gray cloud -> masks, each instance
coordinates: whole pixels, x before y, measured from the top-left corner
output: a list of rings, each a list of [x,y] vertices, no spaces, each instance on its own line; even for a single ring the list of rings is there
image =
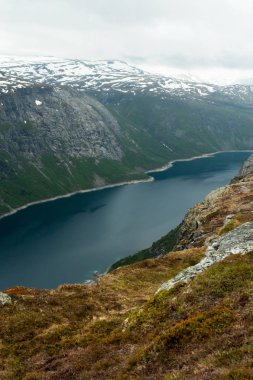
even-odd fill
[[[180,68],[203,67],[248,68],[253,67],[253,44],[252,40],[253,30],[252,18],[253,14],[253,4],[251,0],[107,0],[0,0],[0,54],[34,55],[52,55],[69,58],[99,59],[113,58],[130,59],[134,62],[144,62],[155,65],[175,66]]]

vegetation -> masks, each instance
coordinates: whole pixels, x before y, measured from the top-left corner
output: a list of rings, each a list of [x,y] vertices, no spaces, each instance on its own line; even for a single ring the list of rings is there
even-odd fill
[[[2,141],[9,140],[11,149],[2,148],[0,152],[1,185],[0,194],[0,215],[27,203],[53,197],[80,190],[89,189],[97,186],[96,177],[100,178],[104,184],[112,184],[124,181],[147,178],[146,171],[159,167],[172,160],[221,150],[236,149],[249,149],[251,140],[253,115],[249,107],[232,103],[226,103],[220,99],[215,98],[210,101],[181,99],[168,94],[163,96],[147,93],[131,94],[115,93],[106,94],[91,93],[100,100],[117,120],[120,127],[116,137],[119,145],[124,153],[121,160],[87,158],[83,157],[69,157],[64,154],[64,144],[62,140],[62,152],[55,152],[47,148],[42,140],[45,151],[30,155],[23,154],[19,147],[19,143],[29,150],[29,146],[38,141],[38,127],[35,122],[17,120],[12,121],[0,120],[0,133]],[[10,140],[12,135],[19,138],[13,145]]]
[[[252,220],[251,215],[253,187],[252,176],[245,181],[236,183],[214,193],[201,204],[195,206],[188,214],[180,228],[175,230],[173,236],[169,234],[153,245],[154,249],[167,248],[175,236],[178,245],[184,249],[121,267],[101,277],[97,285],[64,285],[51,291],[18,287],[6,291],[12,298],[12,304],[1,305],[0,322],[0,378],[4,380],[78,380],[82,379],[119,380],[205,380],[236,380],[253,379],[253,320],[252,316],[253,302],[253,252],[243,255],[235,254],[211,266],[188,283],[179,283],[168,291],[164,290],[154,294],[161,284],[179,274],[182,270],[199,262],[203,257],[210,238],[226,233],[238,225]],[[226,215],[230,215],[230,221],[224,225]],[[200,248],[200,241],[204,242]]]
[[[181,224],[174,229],[173,229],[167,234],[160,238],[158,241],[154,242],[150,248],[140,251],[133,255],[131,255],[119,260],[112,265],[109,270],[110,271],[117,269],[119,267],[132,264],[146,259],[156,257],[165,253],[172,251],[177,242],[178,235],[180,231]]]
[[[196,379],[229,379],[240,375],[239,379],[252,379],[252,356],[253,348],[252,325],[252,316],[253,254],[230,257],[223,262],[214,265],[205,272],[195,278],[189,286],[179,284],[169,291],[163,291],[150,298],[154,291],[161,282],[173,276],[184,268],[199,261],[204,250],[194,249],[169,254],[159,259],[152,259],[119,269],[103,277],[100,282],[99,286],[65,285],[52,292],[22,288],[10,289],[8,292],[16,302],[12,305],[2,307],[0,319],[1,357],[0,373],[2,379],[94,379],[191,379],[194,373]]]
[[[0,324],[0,337],[1,341],[0,358],[0,371],[1,379],[41,378],[49,363],[60,360],[51,374],[54,378],[69,379],[70,374],[84,371],[85,367],[100,372],[116,363],[114,354],[110,359],[111,343],[114,350],[117,346],[117,341],[126,335],[122,331],[126,318],[132,313],[131,309],[138,307],[144,303],[154,292],[160,283],[173,276],[193,262],[197,263],[202,256],[202,251],[194,250],[185,253],[173,253],[158,260],[152,259],[133,265],[131,270],[126,267],[101,278],[99,286],[65,285],[51,292],[20,287],[8,290],[14,301],[13,305],[1,307]],[[85,378],[91,378],[89,374]]]
[[[168,146],[167,152],[182,158],[204,153],[220,150],[237,149],[252,149],[247,138],[251,138],[251,129],[253,118],[252,109],[234,104],[226,103],[214,98],[212,102],[208,101],[190,100],[181,99],[167,94],[162,97],[158,95],[144,93],[133,96],[127,94],[123,95],[119,95],[103,101],[115,115],[135,127],[139,131],[144,131],[154,139]]]
[[[219,233],[221,235],[222,235],[232,230],[237,227],[243,223],[250,222],[248,221],[253,221],[253,216],[252,212],[246,212],[244,213],[239,213],[232,217],[222,228]]]
[[[156,293],[161,284],[179,274],[182,270],[199,262],[203,257],[211,238],[227,233],[239,225],[252,220],[253,176],[248,176],[243,182],[239,180],[222,190],[212,193],[210,197],[190,211],[182,224],[145,250],[116,264],[117,269],[101,277],[97,284],[83,284],[63,285],[53,291],[20,287],[5,290],[12,297],[12,303],[0,306],[0,380],[127,380],[253,380],[253,298],[253,253],[232,255],[201,272],[188,284],[181,282],[169,290]],[[51,154],[43,155],[40,162],[44,170],[32,161],[28,162],[20,156],[14,157],[6,153],[0,152],[1,183],[0,196],[0,212],[24,203],[94,186],[95,175],[104,179],[107,184],[137,178],[145,178],[145,168],[154,166],[175,155],[184,156],[230,147],[237,148],[247,147],[247,140],[252,127],[252,111],[232,109],[230,105],[205,104],[194,105],[167,98],[163,108],[151,98],[139,95],[134,101],[125,98],[125,105],[120,102],[109,102],[108,107],[119,116],[119,122],[143,149],[138,152],[127,148],[123,161],[84,159],[69,159],[68,166],[62,157]],[[171,155],[165,156],[169,148],[161,147],[161,137],[169,145]],[[236,134],[236,124],[241,126],[243,138]],[[26,133],[34,133],[31,125]],[[183,133],[180,138],[172,132]],[[8,130],[10,126],[4,126],[3,130]],[[222,141],[227,141],[228,145],[224,146]],[[174,251],[178,246],[182,251]],[[197,134],[199,143],[196,147]]]

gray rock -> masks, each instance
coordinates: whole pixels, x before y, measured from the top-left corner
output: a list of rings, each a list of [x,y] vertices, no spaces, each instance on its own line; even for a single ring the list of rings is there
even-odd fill
[[[224,226],[228,223],[230,222],[234,215],[235,214],[231,214],[227,215],[224,221]]]
[[[11,297],[8,295],[2,292],[0,292],[0,305],[3,305],[12,303]]]
[[[84,157],[100,159],[104,158],[109,159],[120,160],[123,154],[118,135],[120,128],[117,121],[107,109],[99,102],[83,93],[77,92],[73,90],[44,88],[23,89],[14,93],[0,95],[2,105],[0,112],[0,152],[14,157],[21,155],[27,159],[31,159],[39,165],[41,156],[53,153],[68,163],[68,159]]]
[[[248,175],[252,173],[253,173],[253,155],[251,155],[244,163],[241,168],[238,175],[239,177],[243,177]]]
[[[253,250],[253,222],[248,222],[236,228],[230,232],[216,239],[214,239],[208,247],[206,251],[205,257],[197,264],[184,270],[177,275],[172,279],[162,284],[158,291],[171,289],[174,285],[180,282],[188,283],[199,273],[203,272],[207,268],[213,264],[220,261],[233,254],[239,254],[243,255]]]

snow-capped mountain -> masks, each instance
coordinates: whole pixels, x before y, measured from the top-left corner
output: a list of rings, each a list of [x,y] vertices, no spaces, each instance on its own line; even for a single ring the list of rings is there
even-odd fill
[[[95,187],[122,181],[143,178],[146,170],[158,167],[173,159],[188,157],[219,150],[252,149],[253,139],[253,95],[251,86],[236,85],[224,87],[207,83],[202,83],[189,78],[179,78],[150,73],[123,62],[114,60],[104,61],[62,60],[49,57],[20,58],[16,57],[0,57],[0,214],[32,201],[64,194],[78,190]]]
[[[30,87],[36,85],[44,86],[42,85],[66,86],[75,88],[83,91],[110,92],[128,93],[135,95],[138,93],[145,93],[176,96],[184,99],[196,99],[210,101],[215,101],[221,97],[226,101],[238,102],[251,105],[253,102],[253,86],[247,85],[237,85],[221,86],[216,84],[202,83],[190,76],[178,77],[151,73],[130,65],[125,62],[115,60],[97,61],[93,61],[70,59],[57,59],[53,57],[20,57],[0,56],[0,92],[5,93],[12,92],[19,88]]]

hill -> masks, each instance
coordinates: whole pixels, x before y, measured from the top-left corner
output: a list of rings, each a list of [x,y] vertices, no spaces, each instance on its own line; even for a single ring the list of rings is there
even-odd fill
[[[161,379],[165,380],[180,379],[199,379],[236,380],[253,378],[252,361],[253,344],[252,335],[253,241],[252,237],[253,227],[253,168],[251,158],[231,184],[210,193],[203,202],[189,210],[177,234],[177,239],[172,251],[157,258],[148,259],[135,264],[119,268],[100,278],[98,284],[88,285],[64,285],[51,291],[19,287],[7,290],[1,294],[0,335],[1,342],[0,357],[0,374],[2,379],[62,379]]]

